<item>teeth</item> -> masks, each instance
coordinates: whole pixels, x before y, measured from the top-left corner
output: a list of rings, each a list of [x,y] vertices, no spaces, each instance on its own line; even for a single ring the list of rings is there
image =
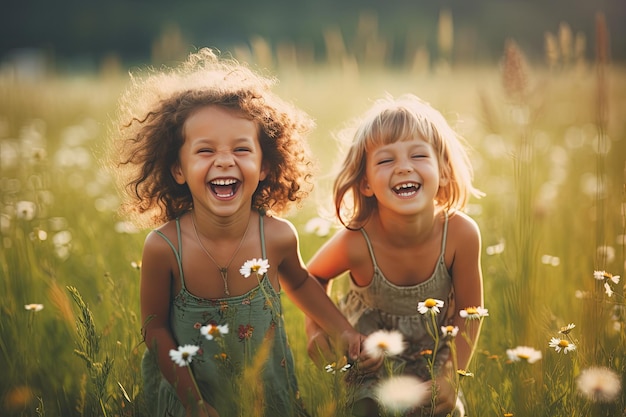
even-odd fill
[[[217,179],[217,180],[210,181],[212,185],[225,186],[232,185],[236,183],[238,181],[234,179]]]
[[[405,183],[395,187],[394,190],[399,191],[403,189],[412,188],[418,188],[419,186],[418,184],[414,183]]]

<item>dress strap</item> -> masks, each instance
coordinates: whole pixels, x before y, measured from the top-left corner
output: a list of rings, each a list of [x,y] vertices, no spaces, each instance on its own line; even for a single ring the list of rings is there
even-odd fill
[[[266,248],[264,234],[264,224],[263,220],[264,214],[261,212],[259,212],[259,226],[261,242],[262,258],[263,259],[267,259],[266,254]]]
[[[440,257],[443,258],[445,254],[445,250],[447,238],[448,221],[449,217],[448,212],[447,210],[444,210],[444,217],[445,217],[444,221],[444,225],[442,237],[442,241],[441,252]]]
[[[185,283],[183,274],[182,261],[182,242],[181,233],[180,222],[179,218],[176,218],[175,222],[177,230],[178,250],[174,245],[168,237],[159,230],[155,230],[155,233],[162,237],[170,246],[176,258],[178,265],[179,269],[179,273],[182,287],[185,288]]]
[[[365,228],[361,228],[359,229],[364,237],[365,240],[368,247],[368,248],[373,265],[375,271],[378,270],[378,266],[376,260],[371,242],[367,233],[364,229]]]

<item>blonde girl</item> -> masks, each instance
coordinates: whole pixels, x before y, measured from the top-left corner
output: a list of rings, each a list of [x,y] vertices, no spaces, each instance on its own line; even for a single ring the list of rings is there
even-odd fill
[[[458,326],[460,334],[466,333],[471,343],[460,337],[456,339],[457,367],[463,368],[468,364],[479,333],[478,327],[469,330],[460,314],[462,309],[483,305],[483,288],[480,262],[481,244],[479,229],[474,221],[462,211],[471,196],[481,194],[472,184],[472,168],[462,141],[439,112],[413,94],[395,98],[387,97],[376,102],[350,132],[352,140],[334,185],[335,214],[345,227],[324,244],[308,263],[309,271],[329,290],[329,281],[349,272],[349,290],[339,305],[349,321],[361,333],[368,335],[378,330],[392,330],[401,332],[405,345],[403,351],[396,359],[406,373],[428,380],[431,376],[424,353],[434,349],[434,339],[427,330],[428,320],[418,309],[418,303],[429,299],[443,305],[437,315],[437,331],[444,325]],[[456,389],[449,383],[455,376],[448,347],[439,349],[436,364],[437,400],[433,415],[445,415],[457,408],[454,415],[462,415],[461,403],[457,406]],[[363,375],[356,389],[354,415],[375,416],[379,412],[374,393],[376,385],[386,374],[383,366],[376,372]],[[325,332],[312,320],[308,320],[309,354],[316,362],[324,361],[319,357],[332,351]]]

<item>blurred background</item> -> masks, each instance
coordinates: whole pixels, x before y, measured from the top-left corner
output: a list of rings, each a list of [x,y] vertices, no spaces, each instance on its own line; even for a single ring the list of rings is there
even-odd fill
[[[129,84],[129,71],[141,77],[144,66],[173,66],[200,47],[213,47],[278,77],[276,92],[312,115],[318,124],[309,141],[319,169],[311,197],[288,216],[300,233],[302,258],[307,261],[338,227],[327,218],[334,170],[342,155],[332,134],[384,94],[415,93],[438,109],[471,146],[476,186],[487,194],[483,199],[472,199],[467,211],[481,227],[487,319],[469,371],[477,377],[458,380],[468,402],[469,416],[561,417],[626,416],[626,390],[605,385],[581,391],[575,383],[583,371],[603,367],[626,387],[626,291],[623,278],[626,273],[626,0],[268,0],[264,1],[24,0],[3,3],[0,13],[0,370],[0,417],[148,417],[139,367],[144,350],[139,313],[140,254],[146,233],[117,215],[120,199],[109,171],[103,169],[104,146],[117,128],[112,123],[119,96]],[[307,354],[302,313],[284,297],[286,323],[303,398],[316,417],[345,417],[351,414],[339,377],[314,367]],[[533,365],[507,355],[515,346],[536,348],[544,358]],[[556,337],[577,347],[566,356],[548,344]],[[340,280],[331,296],[338,300],[348,280]],[[604,388],[613,393],[598,404],[595,394]],[[559,329],[572,323],[576,328],[564,335]]]
[[[599,11],[605,14],[611,37],[612,59],[622,61],[626,58],[626,4],[623,0],[482,0],[464,1],[442,0],[323,0],[309,1],[275,0],[267,1],[241,0],[232,2],[188,0],[177,1],[111,0],[104,2],[89,0],[28,0],[5,3],[0,18],[0,60],[4,71],[19,70],[22,76],[36,75],[38,71],[90,71],[119,63],[124,67],[139,63],[160,63],[183,58],[190,49],[206,46],[231,51],[254,47],[255,43],[265,42],[274,53],[295,54],[301,64],[332,58],[345,51],[364,60],[375,53],[378,62],[396,66],[413,62],[417,53],[427,54],[435,63],[442,54],[456,64],[477,64],[492,63],[499,59],[506,39],[514,38],[532,61],[543,59],[547,34],[558,32],[560,23],[566,22],[580,42],[591,41],[594,30],[593,16]],[[455,48],[442,48],[439,23],[443,9],[454,26],[453,38],[447,42]],[[593,54],[593,48],[586,48],[586,54]]]

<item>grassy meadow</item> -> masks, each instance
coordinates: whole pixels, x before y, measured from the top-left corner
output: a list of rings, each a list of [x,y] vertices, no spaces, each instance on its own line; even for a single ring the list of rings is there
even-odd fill
[[[482,230],[486,317],[475,356],[460,384],[468,403],[469,416],[625,416],[626,394],[605,378],[591,388],[578,377],[591,367],[607,367],[624,383],[626,371],[626,306],[622,279],[625,275],[626,207],[626,69],[600,59],[594,62],[528,63],[513,43],[503,51],[503,64],[483,67],[390,68],[348,62],[304,67],[278,61],[272,68],[280,81],[276,90],[314,116],[318,123],[310,142],[319,166],[318,185],[306,204],[288,216],[300,231],[302,256],[306,261],[329,235],[306,227],[326,202],[338,148],[331,134],[384,94],[415,93],[439,109],[471,145],[477,185],[487,196],[472,200],[468,210]],[[119,201],[110,176],[100,167],[110,118],[127,79],[124,71],[94,75],[56,76],[26,81],[7,75],[0,76],[0,244],[0,416],[146,416],[139,366],[143,349],[140,330],[138,284],[142,242],[148,230],[137,230],[115,215]],[[307,356],[302,314],[285,298],[287,328],[297,364],[302,394],[309,411],[316,416],[346,416],[341,377],[316,369]],[[509,358],[507,350],[526,345],[542,353],[541,359],[529,364],[525,355]],[[553,337],[570,343],[556,343],[561,352],[549,345]],[[334,295],[339,297],[343,287],[337,284]],[[559,331],[572,322],[574,329]]]

